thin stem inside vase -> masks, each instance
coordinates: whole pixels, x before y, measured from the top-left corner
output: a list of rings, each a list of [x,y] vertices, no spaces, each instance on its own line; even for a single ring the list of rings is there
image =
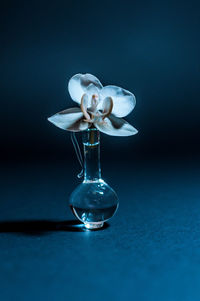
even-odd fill
[[[88,182],[89,181],[96,181],[100,179],[101,179],[100,155],[100,135],[99,131],[95,128],[91,128],[83,132],[83,136],[84,156],[84,181]]]

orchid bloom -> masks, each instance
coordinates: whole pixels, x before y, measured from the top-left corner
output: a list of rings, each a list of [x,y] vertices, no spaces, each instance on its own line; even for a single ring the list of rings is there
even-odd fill
[[[79,104],[80,108],[78,107],[70,108],[57,113],[47,119],[56,126],[62,129],[74,132],[82,131],[94,126],[100,131],[106,134],[114,136],[128,136],[136,134],[138,131],[121,117],[127,116],[132,111],[135,106],[136,102],[135,96],[130,92],[124,89],[111,85],[103,87],[100,81],[94,76],[90,74],[76,74],[69,80],[68,89],[72,100]]]

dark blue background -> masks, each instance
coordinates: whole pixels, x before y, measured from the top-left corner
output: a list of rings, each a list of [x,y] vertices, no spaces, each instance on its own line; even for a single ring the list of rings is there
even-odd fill
[[[71,153],[71,146],[66,148],[66,141],[69,135],[51,126],[46,122],[46,118],[59,110],[75,105],[70,99],[67,89],[67,83],[71,76],[77,73],[89,72],[96,75],[105,85],[114,84],[125,88],[135,93],[137,100],[137,105],[133,113],[126,118],[141,132],[138,136],[123,139],[113,138],[106,139],[107,152],[115,142],[117,146],[128,142],[130,153],[152,153],[157,156],[162,153],[175,155],[199,153],[199,113],[200,105],[199,98],[200,94],[199,77],[200,58],[199,25],[199,5],[197,1],[87,1],[4,1],[1,7],[1,109],[2,143],[1,150],[6,157],[11,153],[12,159],[14,154],[32,157],[61,155],[65,156],[67,152]]]
[[[199,301],[200,239],[199,213],[200,209],[199,166],[200,87],[199,83],[200,67],[199,13],[200,6],[198,1],[138,1],[2,1],[0,10],[1,30],[0,50],[1,140],[0,251],[0,288],[2,300],[89,300],[126,300]],[[119,211],[103,231],[88,232],[75,225],[67,204],[68,197],[78,182],[76,176],[79,168],[70,139],[70,135],[47,122],[47,117],[61,110],[75,105],[70,99],[67,89],[67,82],[73,74],[88,72],[96,75],[104,85],[113,84],[126,88],[136,95],[137,103],[136,108],[126,119],[139,130],[139,134],[133,137],[119,138],[102,135],[101,153],[103,177],[117,190],[120,201]]]

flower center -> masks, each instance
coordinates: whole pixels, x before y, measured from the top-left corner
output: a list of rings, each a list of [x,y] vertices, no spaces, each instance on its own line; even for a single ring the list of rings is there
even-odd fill
[[[95,95],[92,95],[91,104],[91,111],[94,112],[95,112],[99,101],[99,96],[97,94],[93,94]]]
[[[97,107],[99,103],[99,95],[95,94],[92,95],[91,100],[91,105],[88,109],[88,95],[84,93],[81,99],[81,103],[80,106],[84,116],[87,119],[84,119],[84,121],[90,123],[97,122],[104,122],[104,119],[110,115],[112,111],[113,107],[113,101],[111,97],[107,97],[103,100],[102,109],[101,111],[97,110]]]

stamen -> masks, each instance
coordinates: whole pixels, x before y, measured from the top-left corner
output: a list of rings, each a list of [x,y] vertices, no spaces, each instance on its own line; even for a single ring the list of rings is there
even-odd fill
[[[95,112],[98,104],[98,95],[94,94],[92,95],[91,104],[91,108],[93,112]]]
[[[97,94],[93,94],[93,96],[92,97],[96,99],[97,101],[99,97]]]
[[[90,116],[87,111],[87,103],[85,102],[88,102],[88,98],[85,98],[88,96],[85,94],[84,93],[81,99],[81,103],[80,106],[81,110],[83,113],[87,121],[91,120],[90,119]]]
[[[91,115],[91,117],[90,117],[93,123],[94,117],[94,113],[96,113],[97,108],[98,104],[98,100],[99,96],[97,94],[93,94],[91,100],[91,105],[90,112],[89,112]]]
[[[102,120],[103,120],[111,114],[113,107],[113,101],[111,97],[108,97],[104,99],[104,102],[106,102],[104,107]]]

